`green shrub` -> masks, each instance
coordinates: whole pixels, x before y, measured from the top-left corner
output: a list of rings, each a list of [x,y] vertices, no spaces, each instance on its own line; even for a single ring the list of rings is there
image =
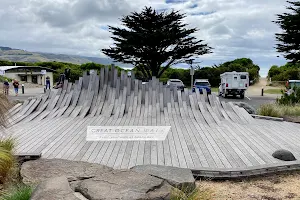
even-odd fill
[[[297,105],[288,105],[270,104],[264,104],[263,106],[262,104],[258,110],[258,113],[259,115],[275,117],[293,116],[300,116],[300,105],[296,104]]]
[[[260,106],[257,112],[258,112],[259,115],[274,117],[281,117],[282,115],[281,110],[275,105],[277,104],[264,104]]]
[[[7,79],[10,83],[12,80],[13,79],[0,75],[0,82],[3,82]]]
[[[281,98],[277,98],[276,102],[280,105],[294,105],[298,103],[300,103],[300,88],[294,87],[293,90],[294,92],[289,95],[285,94],[282,90],[282,94]]]
[[[10,176],[11,174],[12,176],[15,169],[16,169],[16,166],[17,162],[16,161],[13,153],[15,145],[15,140],[14,140],[10,138],[0,138],[0,181],[1,183],[5,183]],[[6,113],[10,107],[10,104],[5,95],[0,94],[0,130],[5,127],[6,127],[7,123]]]
[[[32,187],[25,185],[18,185],[14,187],[9,189],[3,193],[3,194],[0,198],[0,200],[29,200],[32,194],[33,189],[32,188]]]
[[[0,142],[0,181],[1,183],[5,183],[15,175],[16,170],[17,166],[17,162],[14,155],[15,140],[11,138],[7,138],[5,139],[1,139]]]
[[[171,200],[211,200],[213,196],[212,191],[206,188],[199,186],[197,187],[191,191],[189,190],[174,188],[172,189],[170,197]]]

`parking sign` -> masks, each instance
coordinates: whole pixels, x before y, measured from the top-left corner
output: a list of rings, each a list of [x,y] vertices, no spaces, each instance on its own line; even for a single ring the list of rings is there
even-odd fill
[[[3,75],[1,76],[5,75],[5,71],[4,70],[0,70],[0,75]]]

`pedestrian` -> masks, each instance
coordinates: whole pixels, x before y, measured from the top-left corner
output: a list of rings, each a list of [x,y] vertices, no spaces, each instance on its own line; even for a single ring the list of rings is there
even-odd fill
[[[13,85],[16,96],[18,96],[19,83],[16,79],[13,81]]]
[[[8,97],[9,91],[9,83],[7,79],[6,78],[3,85],[3,89],[4,95],[7,95]]]
[[[46,78],[46,89],[49,88],[50,90],[50,77],[48,75]]]

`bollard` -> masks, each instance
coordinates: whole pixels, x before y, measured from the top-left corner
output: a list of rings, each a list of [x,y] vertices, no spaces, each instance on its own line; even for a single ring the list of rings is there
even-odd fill
[[[24,94],[24,84],[22,84],[22,94]]]
[[[262,86],[261,96],[263,96],[264,90],[264,88]]]

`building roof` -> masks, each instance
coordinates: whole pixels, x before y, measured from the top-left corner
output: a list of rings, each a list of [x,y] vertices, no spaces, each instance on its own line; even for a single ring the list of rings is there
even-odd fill
[[[37,68],[46,70],[50,72],[55,72],[55,70],[45,67],[39,66],[0,66],[0,70],[6,71],[8,70],[22,68],[30,68],[28,69],[33,68]]]

